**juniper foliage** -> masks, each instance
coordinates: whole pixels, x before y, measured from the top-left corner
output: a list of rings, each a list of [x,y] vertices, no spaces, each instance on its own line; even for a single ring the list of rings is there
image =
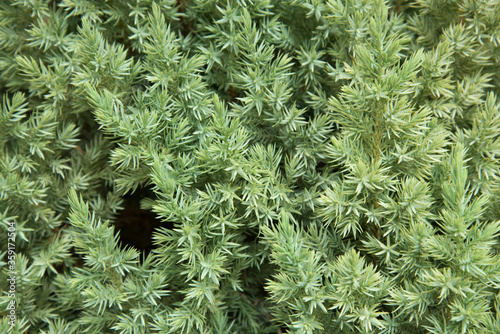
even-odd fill
[[[0,284],[7,292],[9,271],[7,248],[9,227],[15,226],[16,322],[12,327],[5,311],[12,299],[5,291],[0,297],[2,333],[397,333],[500,333],[500,7],[497,0],[392,0],[261,0],[124,0],[102,1],[78,0],[18,0],[0,3],[0,87],[2,94],[0,121],[0,207],[1,235]],[[115,226],[130,194],[139,194],[141,208],[155,214],[164,224],[153,232],[154,249],[148,253],[124,243]]]

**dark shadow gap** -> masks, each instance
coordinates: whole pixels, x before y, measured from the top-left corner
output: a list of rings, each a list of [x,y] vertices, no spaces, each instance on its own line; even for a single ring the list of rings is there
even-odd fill
[[[169,229],[173,228],[173,223],[163,222],[151,211],[141,209],[140,204],[141,200],[147,197],[151,197],[150,191],[146,189],[139,189],[132,194],[124,196],[123,210],[118,215],[114,223],[115,229],[115,233],[118,233],[122,249],[126,247],[133,247],[141,252],[141,263],[144,258],[148,256],[152,249],[156,248],[152,241],[152,235],[156,228],[163,227]]]

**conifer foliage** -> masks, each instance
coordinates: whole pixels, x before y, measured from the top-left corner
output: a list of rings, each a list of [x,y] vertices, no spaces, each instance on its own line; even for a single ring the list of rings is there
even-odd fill
[[[382,334],[411,333],[500,333],[500,6],[497,0],[226,0],[14,0],[0,2],[0,226],[1,333],[109,333],[132,334],[167,333],[378,333]],[[142,212],[131,222],[137,230],[152,228],[148,249],[128,243],[117,222],[133,210]],[[15,293],[9,293],[11,273],[15,272]],[[7,315],[14,303],[16,318],[13,323]],[[135,200],[136,209],[126,209]]]

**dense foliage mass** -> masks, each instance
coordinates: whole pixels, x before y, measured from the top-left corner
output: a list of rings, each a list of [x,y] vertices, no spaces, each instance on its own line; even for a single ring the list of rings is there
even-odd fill
[[[0,283],[1,333],[123,333],[381,333],[500,333],[500,6],[497,0],[241,0],[15,0],[0,2],[0,87],[2,95],[0,119],[0,210],[1,234]],[[129,224],[137,230],[155,230],[141,247],[116,226]],[[7,315],[13,299],[16,312],[15,326]],[[15,230],[15,256],[6,248]],[[15,273],[15,294],[9,291],[12,268]]]

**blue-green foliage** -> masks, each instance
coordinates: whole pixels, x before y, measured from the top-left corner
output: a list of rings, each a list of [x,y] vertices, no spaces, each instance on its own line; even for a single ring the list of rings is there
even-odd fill
[[[4,311],[12,300],[6,292],[0,295],[1,333],[381,333],[500,333],[500,70],[500,8],[497,1],[383,0],[178,0],[60,0],[0,2],[0,85],[2,92],[0,120],[0,211],[1,233],[0,286],[8,291],[7,239],[9,227],[15,226],[16,324],[11,327]],[[142,209],[151,211],[166,224],[153,232],[154,250],[147,255],[122,243],[113,226],[124,205],[123,197],[140,192]]]

